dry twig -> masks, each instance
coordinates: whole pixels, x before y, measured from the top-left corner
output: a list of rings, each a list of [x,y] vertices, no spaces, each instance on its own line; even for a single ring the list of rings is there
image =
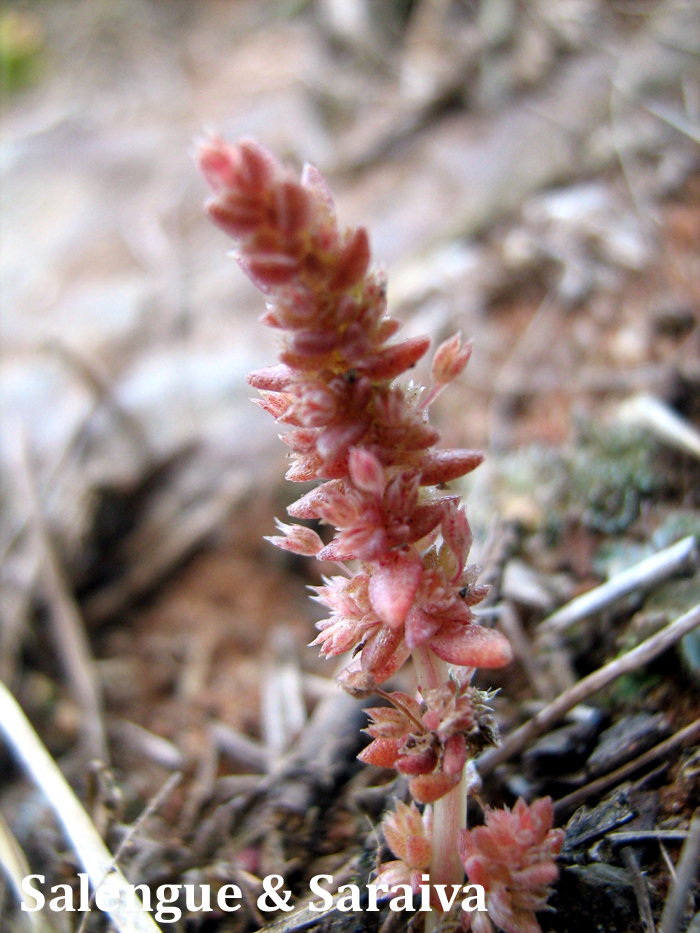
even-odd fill
[[[691,824],[689,834],[684,844],[676,871],[676,876],[669,891],[660,922],[659,933],[677,933],[681,922],[688,908],[688,900],[697,876],[700,859],[700,815],[696,813]]]
[[[84,750],[89,757],[108,761],[108,750],[103,721],[103,698],[98,675],[86,635],[82,617],[52,544],[35,485],[24,438],[19,437],[19,461],[40,557],[41,575],[56,647],[76,703],[82,712],[81,731]]]
[[[645,933],[655,933],[655,928],[647,886],[634,851],[630,845],[625,845],[621,852],[623,860],[632,877],[634,891],[640,916]]]
[[[123,874],[114,864],[114,860],[91,820],[6,686],[0,682],[0,730],[16,756],[32,779],[45,795],[62,826],[89,878],[92,887],[97,888],[109,876],[109,881],[119,892],[119,899],[114,898],[114,906],[108,913],[118,933],[160,933],[150,914],[141,910],[137,898],[135,902],[136,910],[125,910],[125,900],[128,884]]]
[[[617,575],[611,580],[573,600],[541,622],[538,629],[538,636],[543,639],[550,634],[561,633],[583,619],[608,607],[631,593],[650,589],[674,576],[692,571],[697,567],[698,561],[697,543],[694,536],[689,536],[643,560]]]
[[[547,731],[564,717],[569,710],[608,685],[622,675],[638,669],[664,652],[700,624],[700,606],[696,606],[631,651],[613,660],[580,681],[541,710],[537,715],[507,736],[499,747],[489,750],[477,760],[479,771],[482,776],[491,772],[498,765],[524,750],[530,741]]]
[[[597,795],[618,784],[639,770],[660,759],[666,758],[675,750],[694,741],[700,740],[700,718],[672,736],[616,770],[593,781],[556,802],[555,807],[555,814],[558,820],[562,819],[592,796]],[[656,833],[656,838],[665,838]]]
[[[139,816],[129,828],[113,857],[109,872],[118,865],[123,855],[151,816],[162,806],[176,786],[181,782],[182,773],[174,773],[167,779],[155,795],[147,804]],[[88,922],[89,914],[86,912],[80,923],[77,933],[83,933]],[[90,910],[94,905],[94,891],[90,899]]]
[[[265,748],[259,743],[225,723],[220,721],[213,721],[210,726],[212,738],[221,753],[225,755],[239,766],[250,772],[262,775],[268,771],[268,755]]]
[[[550,699],[556,692],[552,687],[549,679],[541,673],[536,662],[531,643],[525,634],[519,614],[512,602],[505,600],[495,607],[501,628],[510,641],[515,657],[520,663],[530,683],[539,698]]]

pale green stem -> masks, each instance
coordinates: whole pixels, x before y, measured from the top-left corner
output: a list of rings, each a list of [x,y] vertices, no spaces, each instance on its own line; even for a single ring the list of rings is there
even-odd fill
[[[434,803],[433,811],[432,857],[430,867],[430,884],[461,884],[464,878],[464,869],[458,854],[457,839],[459,830],[466,827],[467,801],[464,771],[460,783],[450,792]],[[437,688],[447,681],[449,673],[447,665],[433,654],[428,647],[419,647],[412,653],[419,687],[423,691]],[[433,911],[426,915],[426,933],[431,933],[438,921],[437,911]]]

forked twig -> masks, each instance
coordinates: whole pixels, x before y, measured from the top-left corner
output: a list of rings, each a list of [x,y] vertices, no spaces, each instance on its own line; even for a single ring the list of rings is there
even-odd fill
[[[493,771],[496,766],[523,751],[532,740],[547,731],[564,717],[571,709],[611,683],[622,675],[638,669],[664,652],[700,624],[700,604],[671,623],[658,633],[642,642],[639,646],[605,665],[581,680],[542,709],[537,715],[507,736],[499,747],[490,750],[477,759],[478,772],[483,776]]]
[[[136,910],[126,910],[125,899],[129,886],[92,822],[54,761],[37,735],[18,704],[5,685],[0,681],[0,730],[17,758],[46,797],[62,826],[89,878],[92,887],[96,888],[109,876],[110,883],[120,892],[108,914],[118,933],[159,933],[159,928],[147,912],[142,911],[137,898],[132,896]]]

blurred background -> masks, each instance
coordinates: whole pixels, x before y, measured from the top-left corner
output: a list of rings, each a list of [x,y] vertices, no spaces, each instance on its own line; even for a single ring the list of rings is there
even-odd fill
[[[85,756],[110,757],[127,801],[142,802],[173,769],[198,777],[183,799],[190,826],[221,774],[289,748],[314,700],[328,692],[331,673],[306,647],[318,616],[303,591],[318,572],[260,542],[297,491],[283,487],[284,451],[271,420],[249,401],[245,373],[274,360],[274,343],[256,320],[264,305],[227,253],[229,242],[202,215],[205,188],[192,162],[196,139],[209,131],[256,138],[294,168],[313,161],[330,180],[343,222],[368,226],[375,260],[389,270],[389,305],[409,335],[428,332],[436,344],[459,328],[476,342],[468,373],[434,408],[444,442],[486,449],[469,505],[481,561],[510,561],[510,597],[528,619],[540,617],[611,570],[597,552],[604,536],[619,567],[697,527],[700,391],[700,3],[689,0],[30,0],[0,5],[2,112],[0,215],[0,676],[14,691],[51,750],[81,779]],[[270,669],[301,699],[283,723]],[[38,819],[25,815],[20,841],[32,840]]]

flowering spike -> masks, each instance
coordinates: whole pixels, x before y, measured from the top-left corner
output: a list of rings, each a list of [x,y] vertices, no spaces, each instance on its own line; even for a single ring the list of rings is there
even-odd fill
[[[468,668],[503,666],[512,658],[505,636],[474,623],[471,608],[486,595],[475,568],[465,567],[472,535],[458,496],[444,495],[436,489],[478,467],[482,454],[467,450],[435,450],[440,435],[428,420],[427,406],[466,366],[472,347],[458,334],[439,345],[433,360],[431,391],[394,381],[421,360],[431,341],[422,335],[391,344],[400,324],[387,314],[385,275],[370,268],[369,240],[365,229],[339,229],[332,195],[317,169],[306,165],[299,181],[253,141],[230,145],[216,137],[201,144],[197,160],[214,193],[206,208],[211,218],[237,241],[235,255],[242,269],[268,297],[262,321],[278,331],[282,340],[278,365],[253,372],[248,381],[261,393],[257,403],[288,429],[284,439],[290,450],[289,480],[320,483],[287,509],[293,518],[319,520],[336,528],[335,537],[326,546],[313,528],[277,523],[281,534],[268,539],[281,548],[323,560],[360,561],[356,570],[326,580],[313,597],[330,611],[313,642],[326,657],[355,652],[338,680],[352,695],[366,697],[397,672],[414,650],[422,696],[382,694],[391,706],[369,710],[371,742],[359,757],[366,762],[396,769],[409,776],[409,791],[418,803],[435,805],[434,845],[430,806],[423,813],[402,803],[384,822],[385,838],[397,859],[380,867],[377,883],[418,885],[429,868],[433,884],[462,880],[457,853],[458,797],[479,787],[472,756],[497,741],[497,731],[484,694],[448,676],[442,662]],[[539,933],[532,909],[543,904],[556,872],[552,859],[561,841],[551,826],[551,805],[545,801],[528,808],[520,801],[509,815],[487,814],[487,826],[462,835],[460,854],[471,880],[487,886],[492,920],[509,933]],[[473,921],[474,933],[489,933],[490,920],[480,914]],[[491,850],[500,833],[504,852]],[[510,887],[499,887],[502,870]]]

